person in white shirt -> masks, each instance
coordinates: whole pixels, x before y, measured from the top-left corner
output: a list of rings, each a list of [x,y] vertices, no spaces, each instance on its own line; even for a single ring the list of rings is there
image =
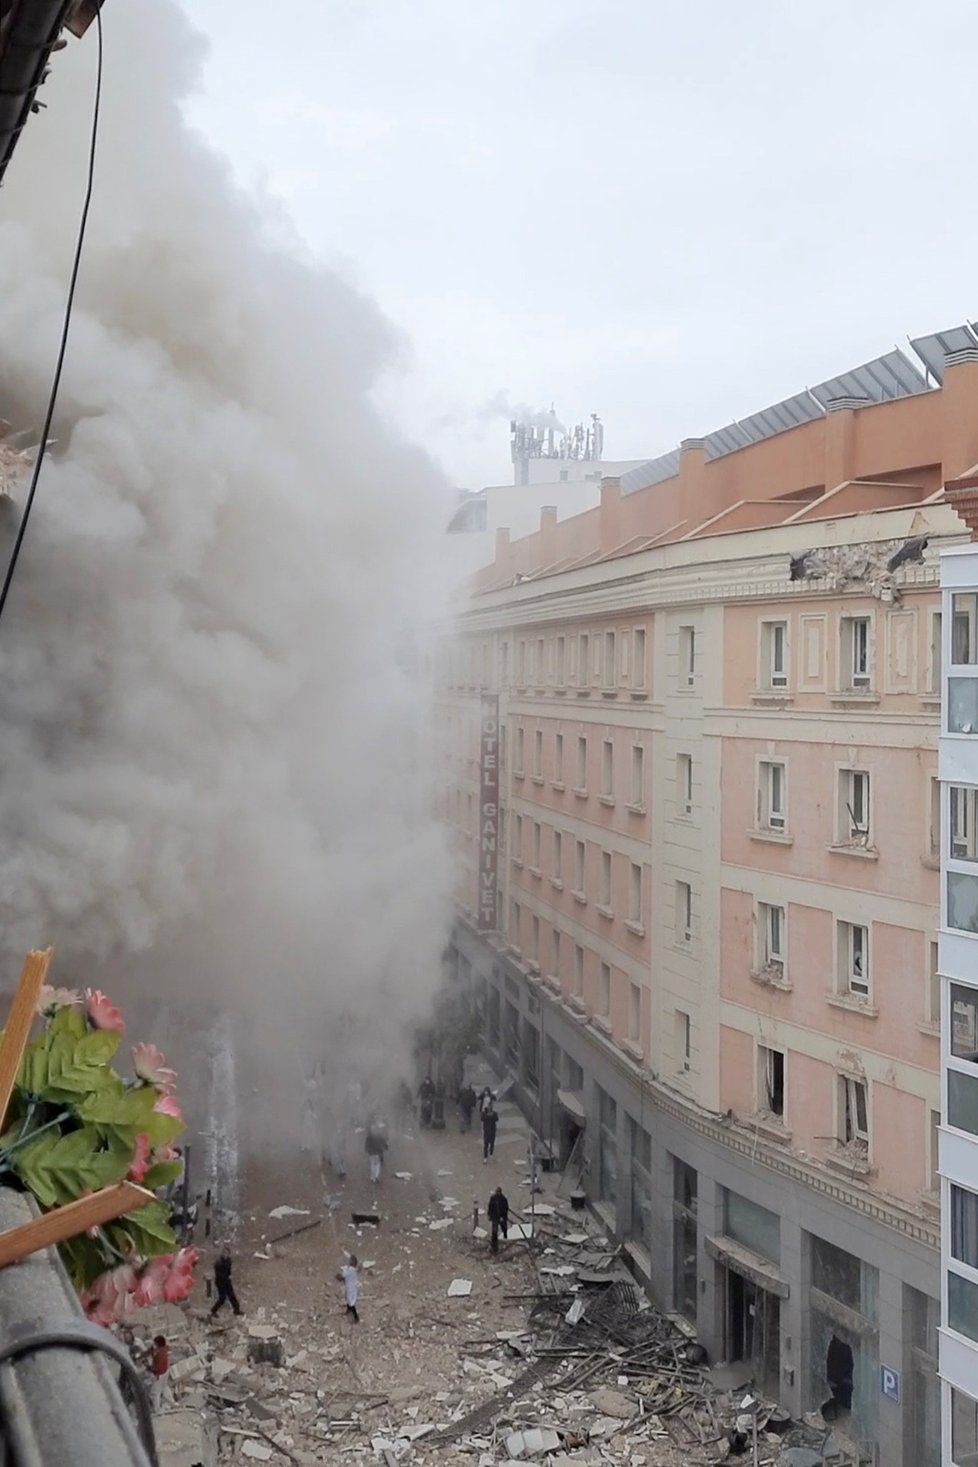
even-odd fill
[[[341,1268],[337,1275],[338,1282],[343,1283],[346,1308],[346,1314],[351,1317],[354,1323],[359,1323],[358,1304],[359,1286],[358,1261],[356,1255],[349,1255],[348,1263]]]

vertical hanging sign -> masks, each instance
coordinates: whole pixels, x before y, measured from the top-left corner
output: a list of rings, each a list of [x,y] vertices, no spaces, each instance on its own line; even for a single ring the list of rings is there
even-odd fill
[[[499,821],[499,695],[485,694],[481,698],[480,801],[479,816],[478,901],[477,928],[481,931],[495,930],[496,924],[496,909]]]

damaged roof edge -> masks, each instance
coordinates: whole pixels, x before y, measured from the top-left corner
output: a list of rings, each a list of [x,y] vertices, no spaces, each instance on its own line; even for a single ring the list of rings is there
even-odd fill
[[[69,22],[77,8],[77,0],[16,0],[0,32],[0,184],[34,103],[35,94],[43,79],[50,55],[61,31]]]
[[[118,1388],[119,1366],[111,1358],[73,1346],[51,1346],[0,1363],[0,1457],[6,1467],[32,1467],[36,1464],[72,1463],[72,1467],[149,1467],[149,1460]],[[75,1325],[83,1318],[77,1296],[55,1251],[50,1248],[0,1271],[0,1348],[18,1332],[56,1331]],[[36,1215],[24,1195],[0,1186],[0,1231],[26,1222]]]

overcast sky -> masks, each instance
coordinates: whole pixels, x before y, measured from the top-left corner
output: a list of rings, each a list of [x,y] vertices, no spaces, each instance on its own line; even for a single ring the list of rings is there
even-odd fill
[[[822,0],[818,7],[789,0],[330,0],[184,0],[214,42],[194,120],[231,159],[242,182],[280,197],[308,247],[376,298],[404,337],[400,368],[383,387],[384,400],[413,437],[426,443],[455,483],[469,487],[509,479],[508,424],[499,398],[556,409],[567,423],[601,413],[608,457],[650,457],[924,333],[978,316],[975,58],[978,48],[976,0]]]

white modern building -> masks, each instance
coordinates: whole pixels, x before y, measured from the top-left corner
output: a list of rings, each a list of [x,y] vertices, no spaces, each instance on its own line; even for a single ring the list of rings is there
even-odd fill
[[[978,543],[944,551],[941,558],[943,675],[939,768],[942,800],[940,969],[941,1013],[942,1111],[939,1144],[942,1232],[942,1314],[939,1343],[944,1467],[978,1467]]]

